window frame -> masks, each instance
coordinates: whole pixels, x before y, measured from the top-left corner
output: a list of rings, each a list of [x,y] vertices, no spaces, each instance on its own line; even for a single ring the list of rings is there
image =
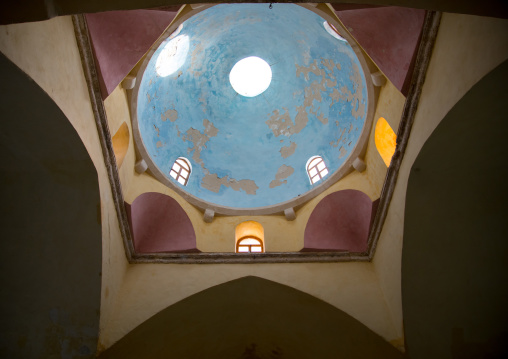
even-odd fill
[[[170,172],[170,176],[178,183],[184,186],[186,186],[189,180],[190,176],[192,172],[192,167],[189,160],[187,158],[183,157],[178,157],[174,162],[171,168]],[[177,165],[181,168],[177,172],[174,168],[176,164]],[[187,171],[187,175],[182,174],[182,170],[186,170]],[[184,182],[183,185],[179,180],[179,178],[183,178]],[[176,177],[175,177],[171,174],[174,173]]]
[[[247,235],[242,237],[236,242],[236,253],[250,253],[248,254],[264,253],[264,248],[263,241],[259,238],[257,236],[251,235]],[[253,239],[259,242],[259,245],[252,244],[248,245],[241,245],[241,242],[247,239]],[[241,246],[246,247],[250,247],[248,252],[239,252],[239,248]],[[262,251],[258,252],[253,252],[251,251],[252,247],[260,247]]]
[[[323,157],[321,156],[312,156],[307,162],[306,169],[309,180],[312,186],[324,178],[325,176],[329,174],[329,171],[325,161]],[[320,163],[324,163],[324,168],[320,169],[319,170],[318,166]],[[316,173],[313,175],[311,175],[312,168],[316,170]],[[319,177],[316,181],[312,180],[317,177]],[[327,172],[323,175],[321,174],[325,171]],[[314,161],[319,160],[316,162]]]

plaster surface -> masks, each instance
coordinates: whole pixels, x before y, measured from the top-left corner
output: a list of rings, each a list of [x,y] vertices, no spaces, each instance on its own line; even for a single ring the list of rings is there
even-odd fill
[[[408,183],[404,224],[404,245],[402,255],[402,296],[407,347],[412,358],[507,358],[508,290],[504,284],[508,281],[508,266],[506,261],[508,229],[506,220],[508,216],[506,179],[508,168],[505,160],[508,155],[505,139],[508,128],[506,120],[506,99],[508,95],[508,60],[485,76],[450,110],[425,143],[412,166]],[[485,106],[477,106],[476,101],[480,102]],[[432,256],[431,266],[427,261]]]
[[[314,209],[306,225],[304,237],[304,250],[344,250],[352,252],[363,252],[367,250],[367,240],[372,214],[372,202],[367,195],[359,191],[353,190],[342,190],[328,195],[320,201]]]
[[[322,24],[326,21],[313,12],[294,4],[278,4],[271,9],[261,4],[239,4],[213,6],[185,21],[177,32],[162,42],[147,62],[137,93],[135,112],[143,146],[151,160],[165,177],[186,192],[206,202],[233,208],[256,208],[274,205],[303,195],[313,188],[307,176],[305,165],[308,159],[315,155],[322,155],[331,174],[337,171],[351,155],[364,128],[368,105],[367,85],[360,62],[349,44],[330,35]],[[256,97],[245,97],[236,93],[229,82],[229,72],[236,62],[248,56],[258,56],[271,64],[272,80],[267,90]],[[181,156],[188,158],[193,170],[187,186],[183,187],[168,175],[175,160]],[[163,61],[171,61],[173,68],[162,70]],[[167,60],[169,50],[172,55]]]
[[[381,7],[340,11],[335,12],[339,18],[357,41],[389,80],[406,96],[409,88],[407,83],[411,80],[413,56],[418,49],[420,32],[422,28],[426,10],[413,9],[402,7],[387,6]],[[369,21],[365,21],[368,17]]]
[[[189,297],[161,311],[136,328],[100,356],[101,359],[112,358],[167,358],[169,352],[171,357],[188,358],[335,358],[341,357],[356,358],[402,358],[403,355],[377,335],[352,317],[323,301],[295,289],[261,278],[248,276],[212,287]]]
[[[94,358],[98,340],[101,293],[102,238],[100,216],[100,197],[97,171],[80,138],[61,110],[42,88],[4,56],[0,55],[1,96],[0,105],[0,146],[2,150],[2,160],[0,164],[0,249],[5,256],[0,264],[0,315],[2,319],[0,330],[0,356],[6,358]]]
[[[100,189],[100,220],[102,224],[102,256],[100,318],[100,331],[110,323],[110,316],[116,303],[118,290],[122,285],[123,277],[128,266],[111,191],[95,121],[90,104],[90,100],[73,29],[72,17],[59,17],[48,21],[2,26],[0,32],[0,50],[46,92],[60,108],[79,136],[92,160],[96,170]],[[126,170],[129,156],[134,146],[129,146],[128,155],[122,168]]]
[[[148,50],[175,17],[176,12],[170,11],[142,10],[133,10],[129,11],[114,11],[89,14],[85,14],[95,56],[97,61],[96,65],[101,83],[101,91],[103,99],[107,98]]]
[[[188,216],[179,204],[172,198],[159,193],[152,193],[148,192],[141,195],[130,205],[126,204],[135,249],[137,253],[169,252],[196,251],[196,238],[194,230]]]

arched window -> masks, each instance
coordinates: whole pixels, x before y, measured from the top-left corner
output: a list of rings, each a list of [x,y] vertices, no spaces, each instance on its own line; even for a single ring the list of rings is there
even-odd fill
[[[170,172],[171,177],[172,177],[181,184],[185,186],[188,182],[189,177],[192,170],[190,163],[187,159],[183,157],[179,157],[175,162]]]
[[[236,253],[262,253],[265,251],[264,244],[264,230],[261,224],[257,222],[253,221],[247,221],[241,223],[237,226],[235,230],[236,244],[235,249]]]
[[[323,24],[323,25],[327,32],[335,38],[342,41],[347,42],[347,41],[340,33],[334,25],[326,21]]]
[[[246,237],[242,239],[240,239],[237,243],[237,247],[236,252],[239,253],[262,253],[263,251],[263,245],[260,239],[253,237]]]
[[[389,167],[393,155],[394,155],[396,147],[396,139],[397,137],[393,130],[384,117],[380,117],[376,124],[375,133],[375,141],[376,147],[387,167]]]
[[[116,133],[112,138],[112,143],[115,156],[117,163],[117,167],[119,168],[121,167],[127,152],[129,144],[129,129],[127,123],[123,121],[123,123],[120,127]]]
[[[322,157],[318,156],[313,156],[308,160],[306,168],[311,184],[314,184],[320,180],[328,174],[328,170],[324,161]]]

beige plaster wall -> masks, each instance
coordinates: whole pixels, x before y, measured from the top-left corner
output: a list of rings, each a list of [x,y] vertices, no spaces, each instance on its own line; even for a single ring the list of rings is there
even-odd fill
[[[101,333],[101,341],[107,348],[144,321],[165,308],[189,296],[212,286],[249,275],[257,276],[287,285],[312,295],[329,303],[346,312],[389,341],[395,338],[395,332],[379,287],[377,277],[370,263],[331,263],[327,264],[263,264],[229,265],[223,264],[209,265],[145,264],[131,265],[125,278],[119,300],[109,324]]]
[[[401,294],[401,256],[403,233],[405,200],[408,178],[411,167],[421,148],[434,129],[459,99],[479,80],[508,57],[508,20],[445,13],[443,17],[427,74],[407,149],[403,160],[395,190],[373,262],[375,269],[379,276],[379,281],[399,336],[403,337],[403,325]]]
[[[127,263],[125,256],[117,218],[97,131],[75,37],[71,17],[66,16],[40,22],[0,26],[0,51],[32,78],[55,102],[67,117],[81,138],[97,170],[100,188],[103,243],[102,289],[100,327],[101,332],[108,325],[111,308],[115,305],[117,294],[121,286]]]

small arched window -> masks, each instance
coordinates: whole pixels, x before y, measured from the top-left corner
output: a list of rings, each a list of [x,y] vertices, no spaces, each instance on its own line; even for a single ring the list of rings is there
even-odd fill
[[[170,172],[171,177],[173,177],[176,181],[185,186],[188,182],[189,177],[192,170],[190,163],[187,159],[183,157],[179,157],[174,163]]]
[[[329,173],[326,165],[322,157],[318,156],[313,156],[308,160],[306,168],[311,184],[314,184],[320,180]]]
[[[378,151],[383,160],[387,167],[389,167],[396,148],[396,140],[397,136],[391,127],[388,123],[384,117],[380,117],[376,125],[375,132],[375,144]]]
[[[253,221],[247,221],[241,223],[237,226],[235,230],[236,244],[235,249],[236,253],[262,253],[265,251],[264,244],[264,231],[263,227],[260,223]]]
[[[129,144],[129,129],[127,124],[128,123],[124,122],[120,127],[116,133],[112,138],[112,143],[115,156],[117,163],[118,168],[121,167],[127,152]]]
[[[246,237],[242,239],[240,239],[237,243],[237,250],[236,248],[237,253],[262,253],[263,251],[263,245],[260,239],[259,239],[255,237]]]

